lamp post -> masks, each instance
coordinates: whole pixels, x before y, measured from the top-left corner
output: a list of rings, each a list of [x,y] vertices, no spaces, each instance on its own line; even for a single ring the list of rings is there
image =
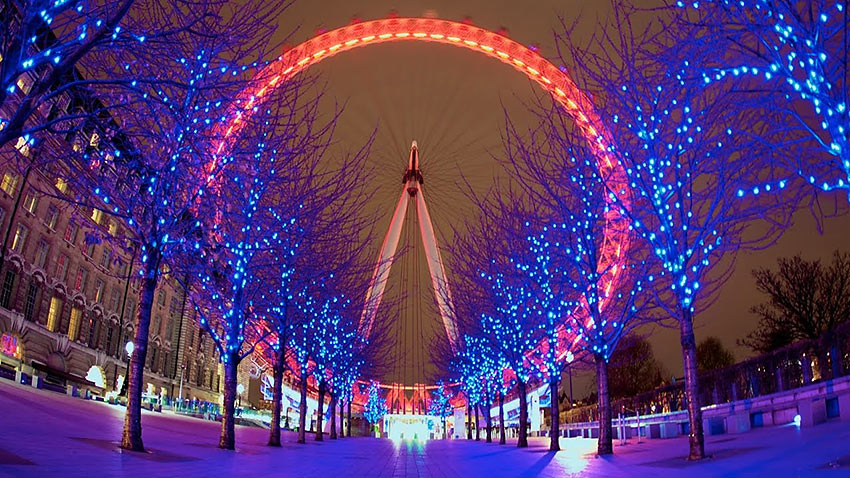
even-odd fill
[[[128,341],[125,346],[125,351],[127,355],[127,362],[125,374],[125,378],[122,384],[122,387],[120,395],[125,397],[127,390],[129,378],[129,370],[131,358],[135,347],[133,341]]]
[[[181,365],[181,373],[179,385],[178,395],[178,399],[182,401],[182,391],[183,387],[184,375],[186,367],[185,363]]]
[[[574,356],[572,352],[568,350],[566,358],[568,364],[567,369],[568,369],[569,383],[569,409],[573,408],[574,405],[572,376],[571,369],[571,365],[574,359]]]
[[[241,395],[244,391],[244,387],[241,383],[237,385],[237,390],[236,388],[237,394],[237,409],[241,409]],[[241,413],[240,413],[236,415],[241,415]]]

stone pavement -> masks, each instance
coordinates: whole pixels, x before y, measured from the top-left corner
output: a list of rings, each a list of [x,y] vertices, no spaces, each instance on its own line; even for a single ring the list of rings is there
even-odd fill
[[[683,461],[687,444],[683,438],[636,443],[616,447],[614,457],[595,458],[595,440],[561,439],[562,452],[551,453],[546,450],[547,439],[533,438],[528,449],[466,441],[395,442],[372,438],[352,438],[297,445],[293,433],[285,432],[281,449],[266,447],[267,430],[238,426],[236,452],[217,449],[219,423],[165,414],[143,412],[144,439],[150,453],[121,452],[117,446],[122,426],[123,408],[82,400],[4,382],[0,382],[0,477],[172,477],[265,476],[333,478],[352,476],[385,477],[509,477],[520,476],[567,477],[705,476],[832,477],[850,476],[850,422],[830,422],[807,430],[790,426],[755,430],[745,434],[708,437],[707,450],[714,458],[697,463]]]

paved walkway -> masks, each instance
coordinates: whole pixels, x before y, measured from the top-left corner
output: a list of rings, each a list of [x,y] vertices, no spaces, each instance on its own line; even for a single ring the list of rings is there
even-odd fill
[[[562,439],[563,452],[548,453],[545,439],[532,439],[528,449],[462,440],[415,443],[368,438],[353,438],[297,445],[293,433],[284,433],[284,445],[278,449],[266,447],[267,430],[238,426],[236,452],[217,449],[218,423],[164,414],[143,412],[144,439],[150,453],[121,452],[117,447],[124,409],[15,385],[5,381],[0,382],[0,476],[29,477],[172,477],[262,476],[340,478],[349,476],[494,477],[532,476],[553,477],[576,476],[604,477],[669,476],[767,476],[771,478],[790,476],[850,477],[850,422],[832,422],[804,430],[792,426],[757,430],[743,435],[726,435],[709,438],[707,447],[713,458],[696,464],[683,461],[687,446],[684,439],[659,440],[617,447],[613,457],[596,459],[594,440]]]

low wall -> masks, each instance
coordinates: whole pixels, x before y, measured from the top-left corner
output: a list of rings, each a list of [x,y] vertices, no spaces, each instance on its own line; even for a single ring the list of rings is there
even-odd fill
[[[813,426],[830,419],[850,420],[850,376],[843,376],[833,380],[825,380],[794,389],[756,397],[703,407],[703,424],[706,435],[745,432],[758,427],[787,424],[794,422],[803,427]],[[628,417],[618,418],[618,411],[614,410],[614,438],[632,438],[638,435],[652,439],[669,438],[688,434],[688,412],[682,411],[637,416],[632,412]],[[562,437],[596,438],[598,433],[598,421],[565,424],[561,428]]]

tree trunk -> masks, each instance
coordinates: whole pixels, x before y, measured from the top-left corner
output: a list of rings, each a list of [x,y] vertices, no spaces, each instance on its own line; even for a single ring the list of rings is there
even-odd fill
[[[482,412],[484,415],[486,427],[486,443],[492,443],[492,420],[490,412],[490,407],[491,405],[488,398],[486,401],[487,405],[482,405]]]
[[[498,396],[499,410],[499,434],[500,432],[499,444],[502,445],[506,443],[506,435],[504,415],[504,395],[501,391]]]
[[[692,311],[685,310],[680,319],[680,337],[682,349],[685,380],[685,394],[687,401],[689,424],[689,460],[697,460],[705,458],[704,439],[701,408],[699,403],[696,349],[696,344],[693,330]]]
[[[472,406],[471,402],[468,402],[467,413],[467,439],[470,440],[472,439]]]
[[[598,397],[599,431],[597,449],[597,455],[608,455],[613,453],[612,413],[609,390],[608,373],[608,364],[604,357],[598,355],[595,357],[596,367],[597,393]]]
[[[479,407],[481,406],[477,405],[474,407],[475,411],[475,439],[476,441],[480,441],[480,432],[479,434],[480,429],[479,425],[480,423]]]
[[[337,439],[336,418],[336,393],[332,393],[330,402],[329,407],[329,420],[330,428],[329,439]]]
[[[134,340],[134,349],[130,361],[127,380],[127,404],[122,437],[121,448],[140,452],[144,451],[141,422],[142,387],[144,379],[144,372],[152,307],[159,276],[159,249],[151,248],[148,252],[147,260],[143,264],[143,280],[139,303]]]
[[[326,384],[323,378],[319,383],[318,397],[317,418],[317,426],[315,434],[315,441],[323,441],[323,422],[324,404],[324,400],[326,388]]]
[[[233,353],[226,359],[223,365],[224,369],[224,382],[223,412],[219,447],[223,449],[235,450],[235,405],[237,393],[237,373],[238,359],[237,354]]]
[[[526,390],[526,383],[518,378],[517,381],[517,388],[519,396],[519,426],[517,447],[523,448],[528,446],[527,436],[528,414],[528,410]]]
[[[550,376],[549,386],[550,390],[550,412],[551,416],[550,427],[550,440],[549,451],[559,451],[560,426],[559,407],[558,395],[560,376],[558,372],[553,372]]]
[[[297,442],[302,444],[306,443],[306,425],[307,403],[307,377],[305,371],[301,370],[300,387],[299,419],[299,426]]]
[[[270,429],[269,446],[280,446],[280,441],[281,431],[280,424],[282,409],[282,397],[283,399],[282,388],[283,374],[285,363],[285,356],[283,348],[275,352],[275,360],[273,364],[273,392],[272,415]]]
[[[352,401],[350,398],[347,403],[347,420],[348,424],[347,429],[347,436],[351,438],[352,416]]]
[[[344,400],[340,399],[339,402],[339,437],[341,438],[345,437],[345,407]]]

